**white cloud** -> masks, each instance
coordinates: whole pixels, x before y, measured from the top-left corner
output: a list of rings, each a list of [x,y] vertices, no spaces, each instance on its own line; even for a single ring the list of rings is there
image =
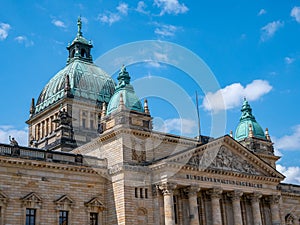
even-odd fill
[[[300,123],[292,128],[292,134],[283,136],[284,137],[277,138],[273,138],[274,144],[276,149],[283,150],[300,150]]]
[[[204,98],[203,103],[203,107],[207,110],[217,112],[221,110],[225,110],[233,108],[241,105],[241,101],[245,96],[249,101],[253,101],[258,99],[265,94],[271,91],[272,87],[267,81],[263,80],[255,80],[249,84],[244,87],[239,83],[234,83],[225,87],[225,88],[219,90],[214,93],[208,92]]]
[[[127,15],[128,13],[128,4],[124,3],[120,3],[117,7],[118,12],[119,12],[124,15]]]
[[[179,0],[154,0],[154,5],[155,5],[160,8],[161,8],[161,12],[160,13],[161,16],[167,13],[168,14],[173,14],[177,15],[178,14],[185,13],[189,10],[188,9],[182,2],[182,4],[177,1]]]
[[[34,44],[34,42],[30,40],[25,36],[17,36],[14,40],[21,44],[25,44],[26,47],[33,46]]]
[[[5,143],[9,144],[9,136],[14,137],[17,141],[19,144],[20,145],[25,146],[29,145],[27,143],[28,135],[27,128],[22,129],[24,130],[19,130],[13,127],[14,126],[4,125],[0,125],[0,143]]]
[[[156,34],[163,37],[170,37],[175,35],[175,32],[179,30],[180,28],[173,25],[168,25],[160,24],[156,24],[159,26],[154,30],[155,34]]]
[[[295,19],[299,24],[300,22],[300,7],[295,6],[291,11],[290,15],[295,18]]]
[[[285,57],[284,60],[286,64],[291,64],[296,60],[293,58],[289,57]]]
[[[182,118],[171,118],[173,119],[161,120],[154,119],[154,130],[156,130],[167,133],[171,133],[173,132],[182,134],[187,135],[194,134],[196,130],[197,126],[197,123],[193,120]]]
[[[10,30],[11,26],[8,24],[4,23],[0,23],[0,40],[4,40],[6,39],[8,35],[8,31]]]
[[[279,164],[277,164],[276,167],[277,170],[281,173],[285,175],[287,177],[283,181],[287,183],[300,184],[300,167],[297,166],[293,167],[286,167]]]
[[[264,9],[261,9],[258,14],[260,16],[267,13],[268,12]]]
[[[116,22],[120,20],[121,18],[119,14],[115,13],[108,12],[105,14],[100,14],[98,17],[98,18],[102,23],[106,23],[110,25],[111,25]]]
[[[117,12],[105,11],[107,12],[98,15],[98,20],[103,23],[107,23],[107,24],[111,25],[116,22],[120,21],[122,18],[122,16],[126,16],[128,13],[128,4],[124,3],[119,3],[119,4],[116,8]]]
[[[86,24],[88,24],[88,19],[85,17],[81,17],[82,22]]]
[[[280,28],[284,26],[284,22],[282,22],[278,20],[279,21],[274,21],[269,23],[265,26],[261,28],[261,41],[263,41],[263,42],[269,39],[274,36],[275,32]]]
[[[146,14],[150,13],[144,9],[148,8],[147,7],[147,6],[144,1],[139,1],[137,5],[136,11],[140,13]]]
[[[52,21],[52,25],[53,24],[58,27],[62,28],[66,28],[66,26],[63,21],[55,19],[53,19]]]

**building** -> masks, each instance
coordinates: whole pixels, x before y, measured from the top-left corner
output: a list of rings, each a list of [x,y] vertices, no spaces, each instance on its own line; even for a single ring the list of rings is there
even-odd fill
[[[147,101],[142,104],[130,83],[130,76],[123,65],[119,73],[117,84],[103,71],[92,63],[91,51],[92,45],[82,36],[80,19],[78,19],[78,35],[68,47],[69,55],[66,67],[55,75],[43,89],[36,103],[32,101],[28,123],[29,129],[29,148],[15,145],[0,144],[0,224],[12,225],[59,224],[108,224],[139,225],[144,224],[177,225],[259,225],[300,224],[300,186],[281,183],[285,177],[276,170],[275,163],[280,158],[274,155],[273,146],[267,129],[264,131],[254,117],[249,103],[245,100],[242,107],[242,114],[235,134],[225,135],[215,139],[204,136],[199,139],[182,137],[152,130],[152,120]]]

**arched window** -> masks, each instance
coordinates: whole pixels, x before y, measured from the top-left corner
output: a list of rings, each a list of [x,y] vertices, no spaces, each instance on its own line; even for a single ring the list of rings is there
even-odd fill
[[[75,49],[73,49],[71,53],[70,58],[74,58],[75,53]]]
[[[289,213],[289,215],[288,213],[285,217],[285,224],[288,225],[294,225],[294,216],[293,215]]]
[[[147,218],[147,210],[144,208],[139,208],[137,211],[137,224],[140,225],[144,225],[148,223]]]
[[[85,49],[81,49],[81,57],[85,57],[86,56],[86,52]]]

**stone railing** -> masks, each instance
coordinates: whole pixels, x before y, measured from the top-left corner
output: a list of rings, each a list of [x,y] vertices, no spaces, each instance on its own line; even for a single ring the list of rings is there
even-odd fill
[[[52,151],[46,150],[27,147],[21,146],[14,146],[6,144],[0,144],[0,156],[4,156],[11,157],[28,159],[42,161],[52,162],[57,163],[70,164],[82,166],[89,166],[93,167],[106,168],[107,164],[106,160],[95,157],[89,156],[84,156],[80,154],[75,154],[66,152]]]
[[[282,193],[287,193],[300,195],[300,185],[290,184],[281,183],[278,185],[278,189],[281,190]]]

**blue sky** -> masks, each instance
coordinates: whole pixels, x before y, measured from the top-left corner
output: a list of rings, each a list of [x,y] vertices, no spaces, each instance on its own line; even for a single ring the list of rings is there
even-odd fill
[[[157,129],[193,137],[197,132],[196,119],[187,112],[178,112],[176,105],[186,107],[187,102],[195,103],[195,90],[199,93],[202,134],[210,135],[213,124],[212,120],[218,114],[222,113],[226,115],[224,134],[235,130],[240,116],[240,110],[243,97],[247,97],[258,121],[264,129],[268,127],[272,139],[275,144],[277,154],[282,155],[277,168],[287,176],[286,181],[300,184],[300,121],[299,117],[300,77],[300,1],[279,0],[275,2],[266,0],[256,1],[214,1],[169,0],[121,1],[22,1],[2,0],[1,4],[0,25],[1,72],[0,81],[1,85],[0,94],[1,107],[0,126],[0,142],[8,142],[8,135],[14,135],[22,144],[26,144],[27,134],[25,121],[28,119],[30,102],[32,97],[36,98],[49,79],[65,66],[67,57],[66,45],[75,37],[77,30],[76,24],[78,15],[82,15],[83,27],[83,35],[93,43],[92,54],[95,60],[111,50],[130,43],[151,40],[172,43],[192,52],[203,60],[210,69],[220,86],[208,92],[203,91],[187,72],[173,65],[163,63],[172,57],[167,51],[163,54],[155,54],[156,61],[150,63],[142,61],[126,67],[136,84],[145,84],[154,89],[151,85],[157,77],[165,79],[159,83],[166,82],[163,89],[174,94],[177,100],[172,100],[162,97],[149,96],[149,104]],[[172,83],[189,97],[188,101],[180,100],[180,96],[170,88]],[[224,104],[218,104],[219,93],[223,96]],[[215,104],[208,104],[209,100]]]

